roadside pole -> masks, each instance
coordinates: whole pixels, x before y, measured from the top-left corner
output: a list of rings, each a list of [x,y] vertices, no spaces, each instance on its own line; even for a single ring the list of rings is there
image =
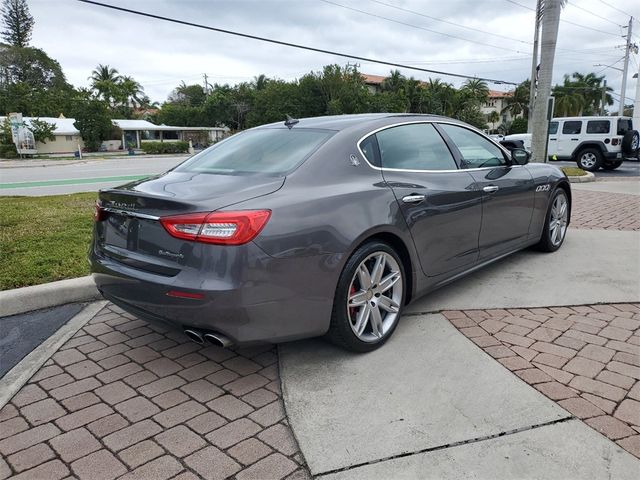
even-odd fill
[[[622,81],[620,99],[620,105],[618,115],[622,116],[624,113],[624,103],[625,105],[627,79],[629,59],[631,47],[631,39],[632,33],[633,17],[630,17],[627,29],[625,53],[624,60]]]
[[[532,133],[533,127],[533,108],[536,96],[536,82],[538,63],[539,39],[541,16],[541,4],[542,0],[537,0],[535,24],[531,72],[530,83],[529,109],[527,127],[527,133]]]
[[[603,116],[605,115],[606,92],[607,90],[607,81],[608,80],[604,79],[603,83],[601,100],[600,115]]]

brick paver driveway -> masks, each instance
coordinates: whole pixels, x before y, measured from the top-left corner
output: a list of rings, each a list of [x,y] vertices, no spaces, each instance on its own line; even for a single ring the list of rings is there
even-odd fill
[[[303,479],[308,477],[303,458],[287,424],[281,397],[276,350],[270,346],[243,349],[235,352],[212,346],[203,347],[191,342],[179,332],[169,332],[128,315],[111,305],[102,310],[54,355],[0,412],[0,480],[14,475],[16,479],[60,479],[69,475],[94,480],[121,478],[190,480],[195,478],[218,479],[231,477],[239,479]]]
[[[524,309],[460,311],[442,312],[463,334],[525,381],[634,455],[640,458],[640,303],[636,304],[599,305]],[[605,192],[583,191],[573,189],[571,229],[640,230],[640,196]]]

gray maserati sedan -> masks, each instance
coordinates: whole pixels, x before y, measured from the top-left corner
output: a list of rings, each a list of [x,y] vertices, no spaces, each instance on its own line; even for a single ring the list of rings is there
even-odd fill
[[[570,219],[571,191],[567,177],[553,165],[528,163],[529,154],[523,150],[508,151],[470,125],[444,117],[400,114],[363,114],[288,120],[251,129],[225,139],[165,173],[101,192],[96,207],[94,236],[90,252],[93,278],[103,296],[130,313],[151,321],[161,321],[182,329],[193,341],[225,346],[258,342],[278,342],[323,335],[339,345],[360,353],[380,347],[393,334],[406,304],[416,298],[507,255],[530,246],[551,253],[562,246]]]

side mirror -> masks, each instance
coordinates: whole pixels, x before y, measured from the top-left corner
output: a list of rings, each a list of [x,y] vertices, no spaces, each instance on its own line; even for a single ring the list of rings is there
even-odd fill
[[[524,149],[516,148],[511,151],[511,155],[512,163],[516,165],[526,165],[529,161],[530,157],[530,153]]]

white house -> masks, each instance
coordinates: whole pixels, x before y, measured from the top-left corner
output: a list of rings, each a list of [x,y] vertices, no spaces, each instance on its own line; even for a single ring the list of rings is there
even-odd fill
[[[492,129],[496,129],[503,124],[510,124],[515,118],[519,118],[523,116],[522,112],[514,117],[506,108],[508,105],[508,100],[513,94],[513,92],[505,92],[490,90],[488,100],[481,108],[481,112],[487,117],[492,112],[497,112],[500,117],[499,121],[495,122],[495,125],[487,121],[488,126]]]
[[[135,148],[140,148],[142,143],[146,141],[192,141],[194,145],[198,143],[213,143],[223,138],[230,130],[226,127],[182,127],[161,125],[159,126],[145,120],[113,119],[112,123],[122,131],[121,138],[104,141],[101,149],[107,151],[117,151],[131,144]],[[85,146],[79,131],[74,125],[75,119],[62,117],[23,117],[23,122],[30,126],[31,120],[38,119],[54,125],[54,139],[36,143],[36,150],[38,154],[72,154]],[[6,117],[0,116],[0,122],[4,122]]]

